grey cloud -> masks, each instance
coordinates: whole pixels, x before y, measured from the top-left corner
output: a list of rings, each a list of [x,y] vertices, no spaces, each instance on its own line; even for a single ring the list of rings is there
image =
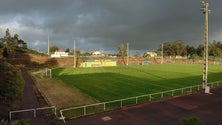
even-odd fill
[[[131,46],[131,49],[138,50],[157,49],[161,43],[167,41],[182,40],[191,45],[197,45],[201,43],[203,39],[203,15],[200,11],[201,5],[198,0],[136,0],[85,0],[31,0],[19,0],[19,2],[15,0],[0,1],[0,14],[4,19],[0,20],[0,24],[5,26],[9,25],[14,26],[20,35],[35,48],[38,45],[45,45],[39,43],[47,41],[47,36],[50,35],[53,44],[57,45],[63,49],[71,47],[73,43],[73,39],[76,39],[78,44],[78,49],[85,50],[95,50],[103,48],[105,50],[117,50],[117,46],[121,43],[129,42]],[[214,1],[210,1],[210,7],[213,11],[210,15],[210,40],[215,39],[221,41],[220,31],[222,34],[221,16],[222,8],[220,7],[222,1]],[[11,25],[13,21],[17,23],[17,26]],[[5,28],[1,28],[2,32],[4,32]],[[37,47],[41,49],[45,47]]]

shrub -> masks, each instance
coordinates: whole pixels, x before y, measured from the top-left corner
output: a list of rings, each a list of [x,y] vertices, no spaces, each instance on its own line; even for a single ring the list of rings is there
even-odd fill
[[[186,118],[182,120],[182,125],[202,125],[201,121],[199,121],[201,120],[195,117],[191,117],[193,118]]]

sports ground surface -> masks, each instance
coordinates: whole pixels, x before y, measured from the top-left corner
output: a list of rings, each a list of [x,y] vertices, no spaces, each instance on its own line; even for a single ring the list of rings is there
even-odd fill
[[[146,94],[181,88],[196,85],[200,85],[202,80],[202,65],[196,64],[153,64],[145,66],[105,67],[93,68],[80,68],[76,69],[70,68],[59,68],[53,70],[53,76],[61,80],[68,85],[78,89],[87,95],[101,102],[124,98]],[[190,117],[194,116],[199,118],[208,124],[213,124],[222,115],[217,111],[222,109],[217,106],[221,105],[221,100],[218,102],[218,97],[220,93],[215,92],[214,94],[210,95],[199,93],[187,96],[171,99],[167,101],[162,101],[135,106],[131,108],[125,108],[108,114],[104,114],[82,118],[69,122],[69,124],[81,124],[92,125],[105,124],[109,125],[113,124],[126,125],[132,124],[133,125],[158,125],[162,124],[179,125],[182,118]],[[221,65],[210,65],[209,67],[208,82],[212,82],[221,80],[222,73],[222,69]],[[207,120],[208,111],[214,120]],[[206,108],[209,106],[213,106],[216,108]]]
[[[222,106],[222,87],[212,90],[210,91],[214,94],[209,94],[197,93],[190,95],[174,98],[162,100],[156,102],[146,103],[138,105],[131,107],[123,107],[122,109],[118,110],[108,113],[99,114],[82,118],[75,119],[71,121],[67,121],[67,124],[74,125],[114,125],[160,125],[165,124],[176,125],[180,124],[181,119],[185,118],[194,117],[198,117],[205,124],[221,125],[222,111],[221,104]],[[175,67],[176,65],[173,65],[175,68],[171,72],[172,67],[165,65],[161,70],[159,75],[157,71],[156,74],[154,70],[161,69],[154,66],[152,69],[148,69],[152,66],[143,67],[144,71],[136,67],[130,67],[130,71],[138,70],[142,73],[133,74],[133,72],[126,72],[122,73],[122,70],[124,70],[124,67],[117,67],[118,72],[121,76],[125,73],[124,77],[128,77],[134,75],[134,79],[139,78],[141,79],[144,75],[149,78],[156,78],[161,83],[161,81],[165,81],[158,85],[164,85],[163,88],[166,89],[171,84],[163,84],[166,83],[177,83],[176,86],[183,87],[183,83],[187,86],[189,86],[193,84],[192,81],[198,80],[193,85],[200,84],[201,79],[201,75],[198,73],[201,73],[202,66],[198,65],[186,65],[187,67],[182,66],[184,65],[178,65],[184,67],[182,70],[181,67]],[[86,78],[93,79],[92,82],[100,83],[100,80],[96,80],[89,76],[96,74],[92,73],[88,73],[93,70],[94,73],[96,69],[98,73],[102,69],[103,71],[101,74],[107,74],[107,69],[102,68],[91,68],[93,69],[76,69],[81,71],[84,70],[88,72],[86,73],[82,72],[84,77],[81,77],[81,73],[74,70],[74,74],[77,73],[79,74],[80,80],[85,81],[82,83],[88,82]],[[222,72],[221,65],[211,65],[209,72],[209,82],[214,81],[221,80]],[[79,78],[73,75],[73,69],[59,69],[59,76],[65,76],[69,78]],[[76,82],[68,82],[67,85],[71,85]],[[164,68],[166,68],[168,72],[163,72]],[[169,76],[175,74],[172,76],[180,76],[175,78]],[[109,76],[111,81],[115,77]],[[185,80],[180,82],[178,86],[178,80]],[[117,73],[109,69],[109,72]],[[122,82],[129,79],[124,79],[120,81]],[[144,85],[139,82],[137,85]],[[91,86],[86,86],[86,88],[90,88]],[[144,76],[143,80],[147,80]],[[87,84],[90,85],[97,85],[95,84]],[[137,82],[132,83],[136,85]],[[186,79],[190,77],[192,79]],[[68,78],[67,81],[71,81]],[[133,79],[130,79],[131,83]],[[95,91],[93,88],[91,91]],[[142,88],[137,90],[143,90]],[[31,105],[34,102],[30,102]],[[68,74],[67,70],[70,71]],[[150,72],[145,72],[148,70]],[[99,76],[95,78],[100,78]],[[184,83],[189,83],[188,85]],[[117,86],[113,88],[118,88]],[[159,76],[163,75],[163,77]],[[167,78],[163,78],[167,76]],[[159,80],[164,79],[166,80]],[[115,89],[112,90],[116,91]],[[103,75],[101,76],[107,76]]]
[[[109,113],[105,113],[72,120],[73,121],[68,121],[67,125],[181,125],[181,120],[184,118],[196,117],[200,119],[203,125],[221,125],[222,123],[222,87],[211,90],[212,94],[205,94],[200,92],[189,95],[179,97],[150,103],[143,104],[119,110]]]
[[[74,87],[78,89],[82,92],[101,102],[141,95],[164,91],[169,90],[191,86],[197,85],[201,84],[202,76],[203,66],[199,64],[150,64],[152,65],[140,66],[132,66],[110,67],[86,68],[79,68],[75,69],[71,68],[59,68],[53,70],[53,76],[58,79],[62,80],[65,83],[71,87]],[[212,82],[221,80],[222,72],[222,65],[209,65],[209,75],[208,82]]]

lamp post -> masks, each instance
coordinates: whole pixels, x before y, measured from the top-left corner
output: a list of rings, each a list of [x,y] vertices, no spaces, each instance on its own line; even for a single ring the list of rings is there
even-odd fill
[[[127,63],[126,63],[128,67],[129,63],[129,43],[127,43]]]
[[[73,46],[73,67],[76,68],[76,43],[74,39],[73,43],[74,41]]]
[[[210,11],[209,8],[209,3],[204,1],[201,1],[201,4],[204,6],[201,8],[201,12],[202,11],[204,15],[205,22],[204,26],[205,24],[204,37],[204,62],[203,73],[203,77],[202,86],[205,91],[205,93],[209,93],[209,87],[207,86],[208,70],[208,16]]]
[[[50,39],[48,35],[48,50],[47,54],[50,55]]]
[[[161,55],[162,55],[161,60],[161,64],[163,64],[163,42],[161,45],[162,50]]]

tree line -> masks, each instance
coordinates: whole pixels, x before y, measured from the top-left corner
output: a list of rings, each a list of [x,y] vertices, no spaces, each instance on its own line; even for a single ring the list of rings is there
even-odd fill
[[[171,42],[164,42],[162,47],[162,45],[161,44],[158,50],[157,49],[158,55],[161,55],[163,49],[163,56],[180,56],[184,57],[185,56],[189,58],[202,57],[204,56],[204,46],[205,45],[201,44],[196,47],[195,47],[191,45],[186,45],[183,41],[179,40]],[[214,40],[213,42],[209,43],[208,49],[209,53],[209,56],[216,57],[222,57],[222,43],[218,41]]]
[[[197,46],[189,45],[185,44],[185,42],[181,40],[177,40],[177,41],[164,42],[156,51],[158,55],[158,56],[162,56],[162,48],[163,50],[163,56],[166,57],[174,57],[178,56],[192,58],[203,57],[204,55],[204,46],[205,45],[201,44]],[[213,57],[217,57],[222,58],[222,43],[218,41],[214,40],[213,42],[209,43],[208,49],[209,51],[209,56]],[[118,46],[118,50],[117,54],[113,54],[117,56],[117,57],[124,58],[127,56],[127,47],[125,44],[121,44]],[[50,53],[54,53],[57,49],[58,50],[60,49],[56,46],[52,46],[51,48],[50,46]],[[85,52],[87,53],[80,53],[80,51],[77,51],[78,54],[84,56],[89,56],[92,54]],[[139,51],[136,51],[135,55],[134,53],[134,57],[140,57],[140,55]],[[64,51],[70,53],[74,52],[69,50],[71,49],[68,48]],[[143,55],[143,57],[149,57],[146,52]],[[163,44],[163,49],[162,47]]]

